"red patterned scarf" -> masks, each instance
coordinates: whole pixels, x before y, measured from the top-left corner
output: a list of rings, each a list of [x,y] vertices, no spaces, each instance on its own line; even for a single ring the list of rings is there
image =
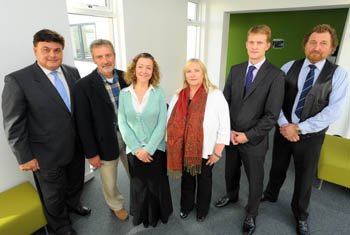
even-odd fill
[[[201,173],[203,138],[203,122],[207,98],[207,94],[202,84],[193,97],[190,103],[189,102],[190,89],[188,87],[181,90],[178,96],[178,100],[173,109],[167,125],[167,162],[168,174],[177,178],[181,176],[183,168],[193,176]]]

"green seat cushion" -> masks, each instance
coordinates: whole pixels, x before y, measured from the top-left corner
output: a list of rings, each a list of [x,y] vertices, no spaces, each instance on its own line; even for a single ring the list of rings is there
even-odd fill
[[[46,219],[44,215],[41,203],[37,192],[29,182],[25,182],[8,190],[4,192],[0,193],[0,234],[4,235],[11,234],[11,235],[15,234],[17,235],[24,234],[28,235],[34,232],[47,224]]]

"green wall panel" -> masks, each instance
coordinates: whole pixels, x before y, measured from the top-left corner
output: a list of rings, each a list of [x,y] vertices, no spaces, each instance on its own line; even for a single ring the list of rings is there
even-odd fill
[[[255,25],[266,24],[272,29],[272,35],[271,39],[284,39],[284,49],[273,49],[272,47],[267,51],[266,56],[269,60],[271,62],[277,66],[280,67],[288,61],[303,57],[304,53],[302,45],[302,41],[306,33],[315,26],[322,23],[331,25],[336,30],[339,42],[341,40],[346,19],[348,11],[348,7],[343,9],[313,10],[303,11],[275,12],[255,13],[251,13],[231,14],[230,19],[227,57],[226,78],[231,66],[248,60],[248,58],[245,46],[247,32],[249,28]]]

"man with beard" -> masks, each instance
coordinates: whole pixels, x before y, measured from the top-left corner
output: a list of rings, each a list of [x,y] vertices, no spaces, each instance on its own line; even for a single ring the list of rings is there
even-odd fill
[[[97,39],[91,43],[90,48],[94,63],[97,65],[97,68],[77,83],[74,92],[74,102],[76,106],[76,116],[78,131],[82,141],[84,152],[90,163],[94,168],[99,168],[102,182],[102,189],[106,202],[117,218],[125,221],[128,217],[128,212],[123,208],[124,200],[116,184],[117,178],[118,161],[120,157],[126,171],[129,175],[125,146],[118,128],[117,121],[119,91],[126,86],[123,76],[123,72],[115,69],[115,51],[111,42],[103,39]]]
[[[345,70],[339,66],[331,63],[326,58],[333,53],[338,44],[335,30],[330,25],[322,24],[314,27],[305,37],[303,43],[306,58],[289,62],[281,68],[286,74],[286,81],[284,102],[275,132],[273,150],[272,163],[269,182],[263,196],[262,201],[276,202],[282,185],[286,177],[286,173],[292,155],[294,160],[295,170],[295,180],[294,191],[291,205],[297,224],[297,234],[306,235],[310,234],[307,221],[308,215],[307,210],[310,202],[312,185],[318,164],[319,157],[326,131],[329,125],[340,118],[345,108],[348,76]]]

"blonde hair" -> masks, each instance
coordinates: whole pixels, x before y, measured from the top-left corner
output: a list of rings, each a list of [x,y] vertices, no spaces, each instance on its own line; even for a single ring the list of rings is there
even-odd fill
[[[183,69],[183,84],[182,88],[184,88],[188,87],[188,84],[186,80],[186,72],[191,63],[198,63],[203,73],[203,83],[206,93],[209,93],[209,89],[213,89],[213,90],[217,88],[214,84],[211,83],[208,76],[206,67],[199,59],[193,58],[189,60],[188,60],[185,65]]]
[[[247,39],[250,34],[262,34],[266,35],[266,38],[267,42],[270,42],[271,38],[271,30],[269,26],[265,25],[257,25],[252,27],[248,30],[247,35]]]
[[[160,76],[159,67],[157,63],[152,55],[148,53],[141,53],[134,57],[127,69],[127,70],[124,74],[124,79],[127,84],[132,84],[130,83],[136,84],[137,80],[136,75],[136,65],[139,59],[142,58],[147,58],[152,60],[153,64],[153,70],[151,79],[149,81],[149,85],[151,85],[155,87],[158,86],[158,85],[160,81]]]

